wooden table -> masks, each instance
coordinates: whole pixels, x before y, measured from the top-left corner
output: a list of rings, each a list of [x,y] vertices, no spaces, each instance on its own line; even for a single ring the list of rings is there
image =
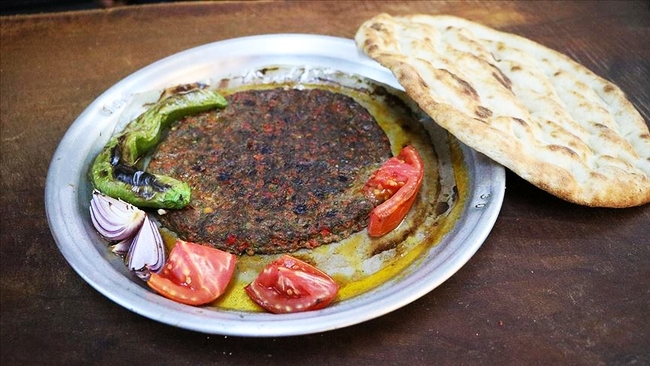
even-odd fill
[[[304,336],[272,338],[244,338],[202,334],[157,323],[121,307],[94,290],[75,273],[57,249],[46,220],[43,197],[47,167],[57,144],[76,117],[102,92],[131,73],[159,59],[185,49],[228,38],[271,33],[311,33],[352,38],[360,23],[378,13],[447,13],[462,16],[504,30],[518,33],[565,53],[622,87],[648,123],[650,116],[650,10],[645,2],[532,1],[528,2],[312,2],[228,1],[224,2],[163,4],[1,18],[0,72],[1,84],[1,323],[0,364],[189,364],[263,365],[268,364],[556,364],[589,365],[650,364],[650,206],[625,209],[593,209],[566,203],[537,189],[508,172],[506,195],[496,226],[479,251],[456,275],[426,296],[383,317],[343,329]]]

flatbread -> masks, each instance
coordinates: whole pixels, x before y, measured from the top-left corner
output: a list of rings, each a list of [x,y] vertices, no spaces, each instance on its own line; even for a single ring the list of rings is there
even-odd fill
[[[650,133],[644,120],[618,87],[562,54],[520,36],[503,32],[457,17],[442,15],[415,15],[395,17],[381,14],[363,23],[355,37],[357,46],[372,58],[391,70],[411,98],[439,124],[467,145],[483,153],[541,189],[570,202],[595,207],[632,207],[650,202]]]

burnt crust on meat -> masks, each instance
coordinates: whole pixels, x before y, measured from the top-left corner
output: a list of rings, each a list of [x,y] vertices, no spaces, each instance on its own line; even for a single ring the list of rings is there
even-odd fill
[[[229,104],[225,109],[206,112],[180,120],[171,130],[152,157],[148,170],[154,173],[175,176],[191,185],[192,201],[187,208],[158,216],[161,223],[183,239],[210,245],[233,253],[264,254],[291,252],[301,248],[310,248],[342,240],[367,226],[367,215],[377,203],[368,200],[361,190],[371,173],[392,155],[389,139],[370,113],[352,98],[343,94],[321,89],[291,89],[278,88],[265,90],[244,90],[227,96]]]

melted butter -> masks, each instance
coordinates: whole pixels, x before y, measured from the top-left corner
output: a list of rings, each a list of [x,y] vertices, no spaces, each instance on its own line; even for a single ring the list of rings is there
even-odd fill
[[[234,276],[225,293],[211,305],[223,309],[243,311],[254,312],[259,312],[263,311],[259,306],[250,299],[245,290],[245,286],[252,282],[259,273],[261,272],[265,265],[271,261],[270,256],[263,256],[259,255],[251,256],[246,255],[238,258],[237,268]]]
[[[469,183],[469,179],[460,148],[457,144],[453,144],[450,148],[457,186],[460,193],[459,199],[451,210],[443,220],[439,221],[439,224],[432,228],[425,239],[420,241],[414,247],[399,255],[391,262],[386,264],[381,270],[361,280],[348,283],[342,286],[338,296],[337,301],[348,299],[361,294],[379,286],[388,281],[404,273],[406,268],[414,264],[418,259],[422,258],[422,254],[435,245],[451,230],[462,214],[462,210],[468,197]],[[405,247],[413,243],[405,243]],[[412,237],[408,239],[414,241]]]

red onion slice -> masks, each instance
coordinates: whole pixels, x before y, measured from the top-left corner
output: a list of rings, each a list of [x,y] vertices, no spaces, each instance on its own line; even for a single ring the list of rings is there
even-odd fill
[[[142,226],[133,240],[126,256],[126,263],[129,270],[134,271],[138,277],[146,281],[149,277],[151,272],[158,272],[162,267],[165,261],[165,256],[164,243],[156,224],[145,215],[144,221]]]
[[[134,206],[125,202],[103,194],[95,189],[90,205],[90,213],[91,219],[95,228],[102,236],[111,241],[121,241],[133,237],[142,225],[146,215],[145,212]]]
[[[111,251],[115,254],[119,256],[124,258],[126,256],[131,245],[133,240],[133,238],[127,238],[115,244],[110,246]]]

